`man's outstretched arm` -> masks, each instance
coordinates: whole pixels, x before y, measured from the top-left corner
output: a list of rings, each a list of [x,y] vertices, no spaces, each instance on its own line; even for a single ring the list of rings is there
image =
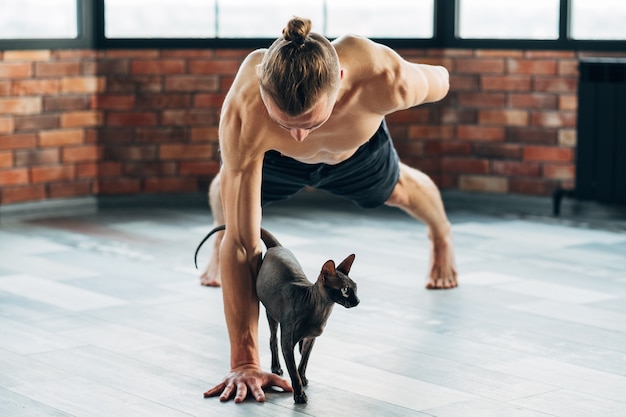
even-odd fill
[[[230,139],[220,141],[223,163],[220,182],[224,217],[226,227],[219,254],[225,315],[230,344],[230,372],[221,383],[206,392],[204,397],[220,396],[220,400],[226,401],[234,397],[235,402],[241,402],[250,394],[258,401],[263,401],[265,397],[262,387],[274,385],[291,392],[291,385],[285,380],[270,373],[263,372],[260,365],[258,339],[259,302],[256,293],[255,282],[261,256],[260,237],[261,211],[261,179],[263,155],[245,155],[251,151],[249,146],[242,146],[242,137],[241,126],[237,119],[233,122],[229,112],[224,112],[220,131],[221,137]]]

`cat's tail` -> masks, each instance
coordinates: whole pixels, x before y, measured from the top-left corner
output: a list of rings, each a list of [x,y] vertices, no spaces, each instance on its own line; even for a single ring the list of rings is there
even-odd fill
[[[272,247],[282,246],[275,236],[274,236],[268,231],[262,228],[261,229],[261,238],[265,244],[268,249]],[[198,246],[195,252],[194,257],[194,264],[197,270],[198,269],[197,262],[197,257],[200,249],[205,242],[216,232],[225,230],[226,225],[220,225],[211,230],[201,241]]]
[[[268,231],[263,228],[261,228],[261,238],[262,240],[265,244],[268,249],[272,247],[281,246],[282,246],[275,236],[273,235]]]
[[[194,262],[196,269],[198,269],[197,262],[197,257],[200,249],[205,242],[216,232],[225,230],[226,226],[224,225],[220,225],[211,230],[201,241],[198,246],[195,252],[194,257]]]

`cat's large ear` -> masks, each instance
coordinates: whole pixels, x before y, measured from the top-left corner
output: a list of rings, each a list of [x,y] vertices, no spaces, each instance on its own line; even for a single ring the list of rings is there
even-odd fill
[[[347,275],[349,272],[355,258],[355,254],[351,254],[345,259],[341,262],[337,268],[339,271]]]
[[[322,268],[321,273],[322,277],[331,276],[336,276],[336,272],[335,265],[334,261],[330,260],[329,260],[327,261],[326,261]]]

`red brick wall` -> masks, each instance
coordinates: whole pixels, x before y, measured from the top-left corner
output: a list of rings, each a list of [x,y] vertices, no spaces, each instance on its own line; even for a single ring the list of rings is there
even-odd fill
[[[434,177],[441,187],[472,191],[534,195],[549,195],[557,186],[574,187],[575,167],[578,64],[580,58],[593,56],[589,53],[568,51],[477,50],[440,50],[422,51],[399,51],[411,61],[446,65],[451,74],[451,87],[449,95],[439,104],[425,106],[389,117],[398,151],[405,161],[424,170]]]
[[[0,51],[0,204],[93,195],[206,191],[209,182],[219,168],[217,149],[217,126],[221,102],[246,51],[238,50],[44,50],[40,51]],[[397,147],[404,161],[429,173],[441,187],[472,191],[548,195],[557,184],[572,185],[575,173],[577,62],[583,53],[544,51],[443,50],[401,50],[401,54],[412,61],[445,65],[451,71],[451,92],[442,102],[397,113],[387,118]]]

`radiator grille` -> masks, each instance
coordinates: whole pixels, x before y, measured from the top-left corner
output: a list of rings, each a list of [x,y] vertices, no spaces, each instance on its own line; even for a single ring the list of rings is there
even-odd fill
[[[578,104],[576,174],[575,198],[591,200],[607,203],[626,203],[626,59],[584,59],[579,63],[580,75],[578,90]]]

